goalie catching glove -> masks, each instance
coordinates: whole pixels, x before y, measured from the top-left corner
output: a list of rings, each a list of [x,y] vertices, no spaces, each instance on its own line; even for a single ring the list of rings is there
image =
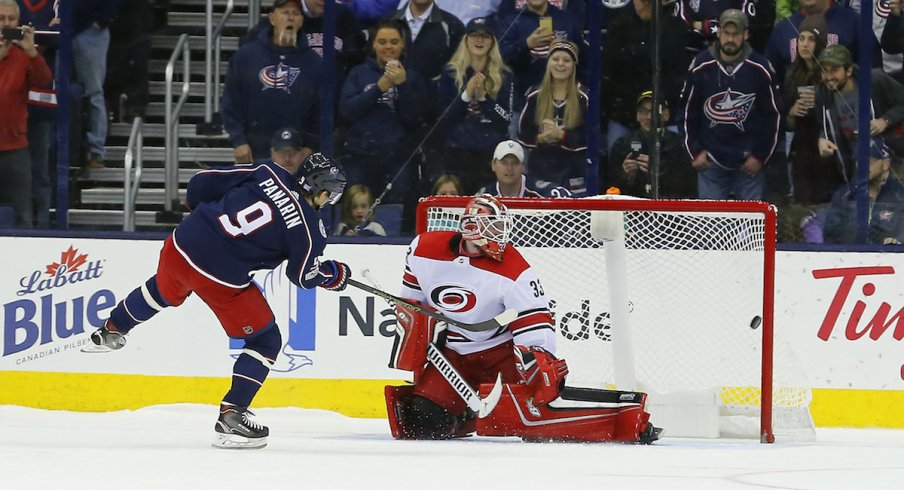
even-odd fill
[[[414,372],[416,378],[423,370],[427,361],[427,343],[438,343],[442,333],[446,328],[446,323],[410,309],[402,305],[398,305],[394,308],[397,319],[396,335],[390,360],[389,367]]]
[[[565,359],[559,359],[541,347],[528,347],[516,344],[514,351],[517,368],[526,385],[531,389],[531,395],[533,403],[538,406],[547,404],[558,397],[564,384],[568,369]]]
[[[324,283],[319,284],[322,288],[333,291],[341,291],[346,288],[348,280],[351,276],[350,268],[344,263],[333,260],[327,260],[320,264],[320,271],[325,277]]]

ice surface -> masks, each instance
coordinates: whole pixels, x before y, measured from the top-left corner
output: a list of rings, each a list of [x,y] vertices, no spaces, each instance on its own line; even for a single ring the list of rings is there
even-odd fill
[[[529,444],[513,438],[474,438],[450,441],[392,441],[385,419],[352,419],[332,412],[286,408],[256,410],[258,420],[271,428],[268,448],[260,450],[224,450],[211,448],[216,407],[199,405],[166,405],[121,412],[81,413],[0,406],[0,489],[200,489],[455,489],[469,490],[478,485],[492,490],[517,489],[569,490],[574,489],[815,489],[904,489],[904,430],[818,429],[817,443],[763,445],[751,440],[716,440],[664,439],[651,446],[600,444]]]

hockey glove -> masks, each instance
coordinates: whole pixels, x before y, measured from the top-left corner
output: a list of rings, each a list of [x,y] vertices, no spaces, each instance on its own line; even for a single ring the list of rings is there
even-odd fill
[[[402,306],[395,306],[395,312],[397,319],[396,338],[388,367],[415,372],[416,378],[425,367],[428,343],[439,344],[443,332],[446,328],[446,323],[435,319],[424,314]]]
[[[341,291],[346,288],[348,279],[351,277],[351,272],[348,266],[344,263],[333,260],[327,260],[320,264],[320,271],[325,277],[324,282],[319,286],[332,291]]]
[[[538,406],[544,405],[558,397],[561,389],[564,385],[565,378],[568,373],[568,368],[564,359],[559,359],[541,347],[528,347],[516,345],[514,349],[517,368],[524,381],[532,390],[533,403]]]

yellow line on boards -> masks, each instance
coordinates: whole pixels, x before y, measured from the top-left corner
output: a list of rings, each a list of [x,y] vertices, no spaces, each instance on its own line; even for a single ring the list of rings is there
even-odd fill
[[[231,378],[209,377],[147,376],[136,375],[0,371],[0,405],[18,405],[44,409],[80,411],[109,411],[135,409],[152,405],[181,403],[218,404],[230,387]],[[253,407],[280,407],[291,406],[303,408],[331,410],[351,417],[386,418],[384,385],[402,385],[404,380],[353,380],[269,378],[253,402]]]

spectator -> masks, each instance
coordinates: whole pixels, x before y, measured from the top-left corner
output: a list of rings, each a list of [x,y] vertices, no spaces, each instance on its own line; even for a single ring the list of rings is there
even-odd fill
[[[462,186],[459,179],[455,175],[449,174],[443,174],[437,177],[432,188],[431,195],[440,196],[459,196],[464,194]]]
[[[897,55],[899,61],[904,58],[901,54],[904,53],[904,16],[902,16],[902,5],[904,5],[904,0],[888,0],[889,12],[885,28],[882,33],[881,42],[881,48],[887,53]],[[899,82],[904,83],[904,70],[900,70],[892,74]]]
[[[904,240],[904,184],[890,169],[891,152],[880,138],[873,138],[870,147],[870,164],[868,181],[864,183],[853,182],[838,190],[833,197],[825,222],[824,236],[827,243],[856,243],[857,217],[857,197],[863,186],[867,186],[869,207],[867,244],[901,244]]]
[[[0,105],[3,109],[0,113],[0,176],[0,202],[14,207],[17,227],[32,228],[33,210],[31,165],[27,138],[28,118],[28,93],[30,89],[47,86],[52,81],[52,73],[36,48],[34,40],[34,27],[24,26],[19,29],[23,36],[21,40],[6,39],[0,33]],[[0,29],[18,27],[20,11],[15,0],[0,0]]]
[[[399,0],[344,0],[344,2],[353,12],[360,26],[364,29],[368,29],[376,24],[384,17],[395,11],[399,5]]]
[[[652,24],[653,0],[633,0],[633,11],[627,10],[616,17],[609,25],[606,45],[603,52],[605,69],[602,85],[604,119],[608,119],[608,147],[610,151],[616,140],[628,134],[635,123],[637,94],[652,84],[653,77],[651,60],[652,56],[654,30]],[[675,16],[662,16],[660,29],[661,43],[661,54],[660,77],[665,100],[673,107],[678,105],[682,86],[687,70],[688,62],[685,49],[688,40],[686,25]]]
[[[653,196],[650,169],[650,150],[653,131],[652,125],[653,91],[643,91],[636,101],[635,117],[640,129],[618,139],[615,143],[609,155],[609,178],[620,190],[620,194],[648,198]],[[696,177],[678,134],[661,127],[660,139],[661,145],[659,168],[659,198],[692,198],[697,196]],[[660,114],[663,121],[670,117],[668,102],[664,101]]]
[[[353,10],[347,5],[336,2],[335,9],[336,26],[334,40],[334,47],[336,54],[336,69],[339,76],[337,82],[341,87],[341,81],[350,68],[363,60],[365,40],[363,31],[359,27]],[[304,36],[306,45],[320,56],[323,57],[323,32],[324,0],[300,0],[303,20],[300,30]],[[262,31],[268,30],[271,25],[268,18],[263,17],[254,28],[250,29],[239,41],[242,46],[257,39]]]
[[[471,194],[481,185],[493,178],[485,163],[492,158],[493,147],[502,139],[506,139],[513,109],[514,87],[512,73],[502,60],[495,37],[487,18],[475,18],[468,23],[466,35],[440,77],[438,91],[438,113],[443,115],[440,148],[431,155],[430,161],[438,167],[431,174],[454,173],[461,179],[466,193]]]
[[[52,193],[52,164],[56,159],[51,157],[51,152],[55,145],[55,120],[57,108],[56,92],[52,80],[44,86],[31,88],[28,94],[28,128],[27,137],[31,169],[34,227],[44,229],[50,226],[50,209]],[[60,22],[55,13],[55,4],[51,2],[32,4],[23,0],[18,0],[20,16],[19,24],[32,26],[37,31],[47,31],[56,30]],[[58,46],[57,37],[52,35],[42,36],[36,35],[39,50],[47,65],[53,70]]]
[[[822,84],[817,92],[816,103],[817,113],[823,115],[818,146],[820,157],[834,157],[847,182],[852,182],[855,176],[858,121],[859,93],[851,53],[843,46],[837,45],[826,48],[818,59],[822,68]],[[904,86],[879,69],[873,69],[871,73],[871,119],[869,123],[870,136],[884,136],[893,150],[904,145],[896,130],[904,120]]]
[[[563,186],[577,196],[586,192],[585,175],[586,145],[586,133],[584,121],[589,100],[586,93],[576,80],[576,73],[578,61],[577,47],[573,43],[558,40],[550,49],[546,72],[540,85],[530,91],[519,121],[519,142],[532,149],[530,156],[530,175],[537,179],[550,182],[555,186]]]
[[[431,80],[439,76],[443,67],[450,59],[460,43],[465,31],[463,22],[450,13],[436,6],[433,0],[410,0],[406,5],[395,12],[389,18],[403,23],[407,28],[405,32],[405,41],[408,48],[408,64],[427,80]]]
[[[512,69],[515,75],[517,93],[522,94],[528,88],[540,83],[546,71],[547,60],[552,42],[566,40],[571,42],[576,46],[583,46],[583,35],[581,29],[581,23],[570,14],[550,4],[549,0],[526,0],[527,8],[508,14],[500,14],[501,23],[496,27],[503,59]],[[548,19],[549,24],[540,25],[541,18]]]
[[[272,27],[262,32],[256,40],[240,48],[230,59],[225,80],[221,114],[237,163],[249,163],[257,159],[268,158],[270,137],[280,127],[293,127],[304,135],[306,154],[310,154],[317,145],[319,114],[318,96],[321,61],[319,56],[307,47],[299,30],[303,22],[299,0],[274,0],[272,11],[267,15]]]
[[[764,51],[775,22],[777,9],[776,0],[700,0],[687,2],[687,16],[692,32],[690,39],[692,47],[691,51],[695,53],[708,46],[716,40],[719,23],[719,18],[722,12],[730,8],[742,10],[748,17],[749,42],[753,49],[759,53]]]
[[[762,56],[754,52],[746,41],[748,34],[746,16],[740,10],[728,9],[720,17],[717,43],[697,55],[691,66],[685,87],[684,134],[685,146],[698,173],[698,196],[705,199],[720,199],[761,200],[765,187],[765,176],[762,170],[776,148],[780,118],[773,90],[773,75],[768,63]]]
[[[476,18],[493,16],[499,8],[501,0],[436,0],[436,4],[441,8],[447,11],[459,19],[462,23],[466,24]]]
[[[859,53],[859,43],[861,39],[867,39],[870,44],[874,45],[872,60],[868,63],[859,63],[863,65],[881,66],[881,52],[878,42],[871,33],[861,37],[859,16],[856,12],[833,0],[800,0],[801,9],[786,19],[776,24],[769,38],[765,54],[775,70],[778,80],[784,80],[788,68],[795,58],[797,52],[795,48],[800,24],[806,15],[821,14],[825,16],[828,29],[828,44],[840,44],[846,47],[854,53]]]
[[[876,0],[872,2],[874,9],[871,17],[873,29],[876,38],[880,39],[880,47],[882,50],[882,64],[880,65],[885,72],[893,76],[902,72],[902,56],[898,53],[887,51],[882,41],[886,27],[889,23],[894,24],[900,19],[901,0]],[[845,0],[845,5],[851,8],[859,14],[861,11],[861,0]],[[895,8],[899,11],[897,19],[893,16]],[[893,35],[895,27],[892,25]],[[899,34],[904,36],[904,33]]]
[[[74,3],[72,9],[73,21],[72,53],[75,79],[83,90],[82,96],[89,100],[89,126],[85,134],[88,148],[87,158],[82,175],[87,176],[90,170],[104,167],[104,157],[108,123],[108,116],[103,89],[106,76],[106,64],[110,38],[109,26],[119,11],[121,0],[84,0]]]
[[[794,131],[790,151],[792,193],[794,202],[805,205],[810,204],[828,203],[836,190],[845,182],[843,174],[831,163],[819,156],[818,147],[821,118],[815,107],[816,88],[821,82],[821,69],[816,61],[826,47],[827,37],[827,29],[823,15],[815,14],[807,16],[802,22],[796,45],[797,55],[784,84],[784,107],[789,107],[786,119],[787,128]]]
[[[496,147],[491,162],[492,171],[495,175],[495,182],[480,189],[478,195],[486,193],[498,197],[552,197],[559,198],[572,197],[571,192],[560,186],[555,186],[549,182],[538,181],[525,175],[524,149],[517,141],[508,140],[500,142]]]
[[[374,203],[374,199],[370,189],[363,185],[357,184],[349,187],[342,202],[342,220],[337,228],[336,235],[353,236],[386,236],[386,232],[383,226],[374,220],[372,207]]]
[[[387,201],[406,204],[404,226],[413,225],[414,207],[417,196],[414,186],[416,166],[406,164],[414,148],[411,136],[423,121],[428,105],[428,93],[426,83],[419,73],[402,60],[405,44],[402,28],[398,22],[389,20],[377,25],[373,39],[373,56],[351,70],[343,86],[340,101],[340,113],[350,124],[346,135],[343,161],[350,183],[364,184],[372,189],[384,189],[389,182],[394,188],[387,196]]]
[[[794,13],[800,11],[800,0],[776,0],[776,22],[783,20],[789,17]]]
[[[549,0],[549,4],[559,9],[568,12],[574,19],[583,19],[586,15],[586,0]],[[491,0],[498,4],[497,12],[501,16],[516,14],[528,4],[528,0]]]

